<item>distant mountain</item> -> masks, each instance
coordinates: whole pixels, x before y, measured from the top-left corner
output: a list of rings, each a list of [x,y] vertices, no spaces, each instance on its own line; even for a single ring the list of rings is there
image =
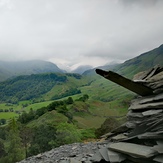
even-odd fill
[[[103,66],[101,66],[91,69],[85,71],[85,73],[84,71],[82,75],[90,75],[88,76],[92,75],[95,75],[96,74],[95,69],[99,68],[98,69],[108,70],[112,70],[119,64],[116,63],[114,64],[107,65]]]
[[[88,70],[92,69],[93,67],[89,65],[82,65],[76,68],[76,69],[72,71],[72,73],[76,73],[81,74]]]
[[[64,71],[60,69],[54,64],[50,62],[46,61],[36,60],[32,60],[30,61],[24,61],[12,62],[0,61],[0,81],[3,81],[11,77],[22,75],[38,74],[43,73],[50,72],[54,72],[63,73]]]

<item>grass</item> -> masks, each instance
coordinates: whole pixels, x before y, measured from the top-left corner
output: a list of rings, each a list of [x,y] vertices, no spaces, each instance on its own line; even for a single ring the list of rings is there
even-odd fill
[[[0,119],[6,119],[7,120],[14,117],[18,117],[18,114],[17,114],[13,112],[1,112],[0,115]]]
[[[77,124],[79,128],[85,128],[83,129],[94,128],[99,128],[103,122],[104,122],[106,118],[102,117],[94,116],[87,114],[86,114],[83,116],[79,115],[81,116],[74,116],[74,121],[75,119],[78,123]]]
[[[27,112],[32,108],[34,110],[36,110],[40,108],[48,106],[49,104],[53,102],[54,101],[44,101],[46,102],[42,102],[31,104],[30,104],[26,107],[23,109],[26,110]]]

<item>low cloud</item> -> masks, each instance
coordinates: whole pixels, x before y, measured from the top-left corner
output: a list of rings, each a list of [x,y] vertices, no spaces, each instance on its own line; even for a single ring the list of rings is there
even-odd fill
[[[0,60],[24,60],[39,59],[51,61],[65,67],[72,67],[76,65],[89,64],[95,66],[113,61],[121,61],[129,59],[158,46],[163,43],[163,23],[162,19],[163,15],[163,1],[161,0],[110,0],[89,0],[72,0],[68,1],[64,0],[55,1],[51,0],[43,1],[45,0],[17,0],[13,1],[9,0],[0,0]]]

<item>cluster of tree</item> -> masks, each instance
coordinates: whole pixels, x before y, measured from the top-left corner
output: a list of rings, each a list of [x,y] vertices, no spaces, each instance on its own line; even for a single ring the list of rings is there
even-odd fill
[[[89,98],[90,97],[86,94],[83,95],[83,96],[76,100],[79,101],[83,101],[84,102],[88,100]]]
[[[67,76],[69,76],[73,77],[77,79],[81,79],[82,77],[82,75],[73,73],[67,73]]]
[[[30,156],[38,154],[52,149],[53,148],[61,146],[61,145],[68,144],[76,142],[80,142],[88,138],[95,138],[94,130],[92,129],[79,130],[74,124],[70,123],[61,123],[56,126],[47,124],[40,125],[34,128],[29,128],[24,125],[23,125],[14,119],[13,118],[5,128],[0,128],[0,162],[14,163]],[[3,142],[5,141],[6,143]]]
[[[82,130],[77,128],[75,124],[71,122],[73,118],[66,106],[75,103],[71,96],[67,98],[68,99],[53,102],[46,107],[40,108],[35,111],[31,108],[29,112],[23,112],[17,120],[13,119],[6,125],[2,129],[0,126],[0,162],[14,163],[23,159],[30,156],[47,151],[53,148],[57,147],[61,145],[77,142],[81,142],[83,140],[90,138],[95,138],[94,128],[93,130],[88,129]],[[52,124],[46,124],[38,125],[33,128],[27,127],[26,123],[39,117],[47,112],[54,110],[62,114],[63,114],[69,118],[69,122],[59,123],[56,127]],[[90,97],[88,95],[84,95],[76,100],[84,101]],[[2,119],[2,123],[4,123]]]
[[[69,121],[72,121],[73,117],[73,116],[70,112],[67,107],[67,105],[73,104],[74,102],[73,98],[71,97],[66,98],[68,99],[55,101],[51,103],[46,107],[43,107],[39,109],[38,109],[35,111],[31,108],[29,112],[23,111],[24,112],[20,115],[19,116],[18,121],[19,121],[24,124],[28,123],[30,121],[38,118],[44,114],[49,111],[55,110],[60,113],[66,116],[67,118],[68,116]],[[84,102],[89,99],[89,96],[86,94],[85,94],[82,96],[75,100],[78,101],[82,101]]]
[[[39,97],[40,95],[45,93],[51,90],[52,87],[59,82],[66,82],[67,80],[67,76],[53,73],[49,73],[45,74],[35,74],[23,76],[16,77],[16,78],[5,81],[0,83],[0,93],[1,91],[0,97],[0,101],[5,102],[16,104],[18,101],[25,100],[30,100]]]
[[[19,121],[24,124],[28,123],[30,121],[38,118],[44,114],[49,111],[56,110],[61,113],[66,115],[68,111],[66,105],[67,104],[73,103],[73,99],[70,97],[66,100],[55,101],[50,104],[46,107],[41,107],[43,108],[38,109],[35,111],[31,108],[29,112],[27,113],[26,111],[22,111],[24,112],[20,115],[19,116],[18,121]],[[56,109],[57,108],[59,109]]]
[[[80,94],[81,92],[82,91],[76,88],[71,88],[67,90],[66,91],[61,93],[62,94],[55,95],[50,99],[55,100],[69,96],[75,95],[76,94]]]
[[[8,108],[10,109],[0,109],[0,112],[14,112],[14,109],[12,108]]]

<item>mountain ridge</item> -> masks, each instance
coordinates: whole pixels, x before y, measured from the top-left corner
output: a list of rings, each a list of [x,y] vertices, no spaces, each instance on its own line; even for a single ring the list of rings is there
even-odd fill
[[[121,74],[121,75],[125,75],[130,78],[132,78],[134,74],[138,73],[138,72],[146,70],[151,68],[157,65],[163,66],[163,43],[162,45],[147,52],[141,54],[136,57],[133,58],[125,61],[125,62],[121,64],[116,67],[115,71]]]
[[[26,75],[35,74],[51,72],[60,73],[64,73],[65,71],[60,69],[57,65],[53,63],[48,61],[36,60],[30,60],[28,61],[16,61],[14,62],[0,61],[0,81],[3,81],[9,78],[21,75]]]
[[[162,45],[147,52],[145,52],[131,59],[125,61],[125,62],[117,64],[101,66],[93,68],[93,69],[88,70],[83,73],[83,75],[94,75],[95,73],[95,69],[99,69],[110,70],[114,71],[122,75],[126,75],[127,77],[132,78],[134,74],[147,69],[154,67],[156,65],[158,65],[163,66],[163,43]]]

